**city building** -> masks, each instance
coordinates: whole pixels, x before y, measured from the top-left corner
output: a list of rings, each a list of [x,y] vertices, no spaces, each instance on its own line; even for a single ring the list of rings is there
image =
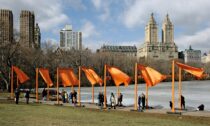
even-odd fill
[[[81,50],[82,48],[82,34],[83,33],[79,32],[72,31],[72,26],[70,25],[66,25],[65,28],[60,31],[60,48],[66,50],[74,49],[77,50]]]
[[[136,46],[114,46],[108,45],[103,45],[99,50],[98,48],[97,52],[108,52],[118,54],[123,54],[128,56],[132,56],[136,57],[137,53],[137,49]]]
[[[21,46],[27,47],[30,48],[34,48],[34,33],[35,19],[34,12],[33,12],[26,10],[22,10],[20,16],[20,42]]]
[[[210,61],[210,50],[208,54],[207,53],[203,53],[205,54],[201,57],[201,62],[204,63],[209,63]]]
[[[172,23],[169,18],[168,13],[166,16],[162,26],[162,37],[161,42],[159,42],[158,37],[158,26],[153,16],[153,14],[152,13],[148,23],[145,28],[145,42],[138,48],[137,57],[139,59],[143,59],[150,60],[148,59],[159,60],[169,60],[178,58],[178,49],[174,41],[174,27]]]
[[[5,43],[9,43],[13,42],[13,14],[11,10],[9,10],[1,9],[0,12],[0,44]]]
[[[184,62],[187,63],[193,63],[191,62],[196,63],[201,63],[201,50],[196,50],[192,49],[191,45],[189,48],[190,49],[185,49],[184,54]]]
[[[41,48],[41,34],[40,29],[38,24],[37,22],[34,30],[34,48],[39,49]]]

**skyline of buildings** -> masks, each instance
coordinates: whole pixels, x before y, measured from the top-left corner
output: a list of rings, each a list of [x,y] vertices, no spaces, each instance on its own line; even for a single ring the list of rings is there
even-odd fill
[[[170,20],[169,15],[167,14],[163,22],[162,27],[162,31],[161,42],[159,42],[158,35],[158,27],[153,14],[151,14],[149,21],[145,28],[145,42],[141,46],[136,48],[138,50],[136,54],[138,58],[146,58],[162,59],[166,60],[171,59],[178,58],[178,48],[175,43],[174,40],[174,28],[173,24]],[[26,47],[39,49],[40,47],[41,49],[41,32],[38,24],[37,22],[35,26],[35,17],[34,12],[26,10],[22,10],[20,16],[20,41],[21,45]],[[67,50],[72,49],[81,50],[82,48],[82,32],[77,32],[72,30],[72,25],[67,25],[61,30],[60,31],[60,48],[63,49]],[[1,9],[0,12],[0,34],[0,39],[4,41],[4,42],[7,41],[12,42],[13,40],[13,14],[11,10]],[[118,45],[116,46],[110,45],[103,45],[100,50],[101,52],[106,50],[106,51],[111,49],[112,48],[117,50],[121,49],[121,52],[127,52],[122,50],[126,50],[127,47],[133,47],[129,45],[125,46]],[[193,63],[193,58],[189,59],[189,54],[191,58],[195,56],[199,58],[195,60],[201,60],[201,56],[200,57],[197,55],[201,55],[201,50],[194,50],[192,51],[197,52],[195,51],[200,52],[200,54],[197,53],[191,54],[188,52],[193,50],[190,48],[187,52],[185,48],[184,57],[185,55],[185,62],[192,61]],[[187,56],[188,54],[188,58],[187,60]]]

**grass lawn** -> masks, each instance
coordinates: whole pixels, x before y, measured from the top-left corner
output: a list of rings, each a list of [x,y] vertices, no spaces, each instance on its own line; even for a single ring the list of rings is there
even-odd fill
[[[128,112],[109,110],[102,111],[93,109],[79,108],[59,106],[54,106],[39,104],[32,104],[26,105],[25,103],[21,103],[18,105],[8,101],[0,101],[0,125],[3,126],[69,126],[67,125],[76,126],[138,126],[195,126],[210,126],[210,118],[199,117],[181,116],[162,114],[154,114],[134,112]]]

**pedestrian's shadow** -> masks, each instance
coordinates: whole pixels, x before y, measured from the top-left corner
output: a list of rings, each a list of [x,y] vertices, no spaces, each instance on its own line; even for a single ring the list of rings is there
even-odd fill
[[[149,106],[149,109],[161,109],[165,108],[161,105],[158,105],[154,106]]]

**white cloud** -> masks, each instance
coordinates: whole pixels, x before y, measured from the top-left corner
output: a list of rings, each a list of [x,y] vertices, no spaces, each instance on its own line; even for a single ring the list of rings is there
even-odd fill
[[[179,45],[179,48],[183,50],[189,47],[189,45],[192,45],[192,48],[196,49],[200,49],[206,52],[210,50],[210,42],[209,44],[210,40],[210,27],[207,28],[203,30],[199,31],[192,35],[183,35],[179,37],[176,40],[175,38],[175,42]]]
[[[110,17],[110,8],[111,10],[110,6],[111,8],[110,4],[111,5],[113,1],[103,0],[105,1],[99,0],[92,0],[92,3],[97,10],[98,11],[100,12],[100,15],[98,16],[101,21],[107,21]]]
[[[67,0],[66,3],[63,4],[67,4],[71,7],[77,10],[85,10],[88,8],[83,4],[82,0]]]
[[[128,0],[124,0],[124,7],[125,7],[122,15],[120,15],[120,20],[127,28],[132,29],[138,27],[144,27],[148,21],[151,13],[154,12],[154,15],[156,20],[158,24],[159,29],[161,29],[162,23],[164,19],[166,14],[168,13],[174,25],[175,37],[175,43],[179,46],[179,50],[183,50],[189,47],[189,45],[193,45],[191,46],[196,49],[200,49],[203,51],[209,50],[210,44],[209,45],[210,40],[210,36],[209,38],[210,32],[210,14],[209,16],[210,1],[208,0],[199,0],[201,1],[195,0],[171,0],[173,1],[167,0],[134,0],[130,3],[129,4]]]
[[[187,28],[198,30],[197,29],[196,25],[199,25],[205,21],[206,21],[210,20],[210,15],[209,17],[208,11],[210,7],[210,1],[208,0],[199,0],[201,1],[195,0],[175,0],[171,1],[167,0],[146,0],[148,1],[142,0],[134,0],[131,5],[126,2],[125,7],[126,6],[122,15],[121,14],[121,19],[125,25],[129,28],[132,28],[137,26],[144,25],[148,20],[150,13],[154,12],[157,18],[159,16],[162,20],[168,12],[174,24],[184,26]]]
[[[93,4],[95,7],[95,8],[100,9],[100,8],[102,5],[102,4],[101,0],[91,0]]]
[[[86,21],[82,27],[80,31],[82,32],[82,35],[84,39],[85,39],[95,36],[99,35],[99,34],[96,30],[95,26],[89,21]]]
[[[35,19],[37,23],[39,23],[42,32],[43,31],[50,31],[54,29],[58,28],[58,26],[66,23],[69,22],[69,18],[68,17],[62,10],[62,3],[58,0],[17,0],[3,0],[5,1],[0,1],[0,8],[4,9],[11,9],[13,12],[15,26],[18,30],[19,28],[19,15],[22,9],[23,10],[27,10],[34,11],[35,15]]]

